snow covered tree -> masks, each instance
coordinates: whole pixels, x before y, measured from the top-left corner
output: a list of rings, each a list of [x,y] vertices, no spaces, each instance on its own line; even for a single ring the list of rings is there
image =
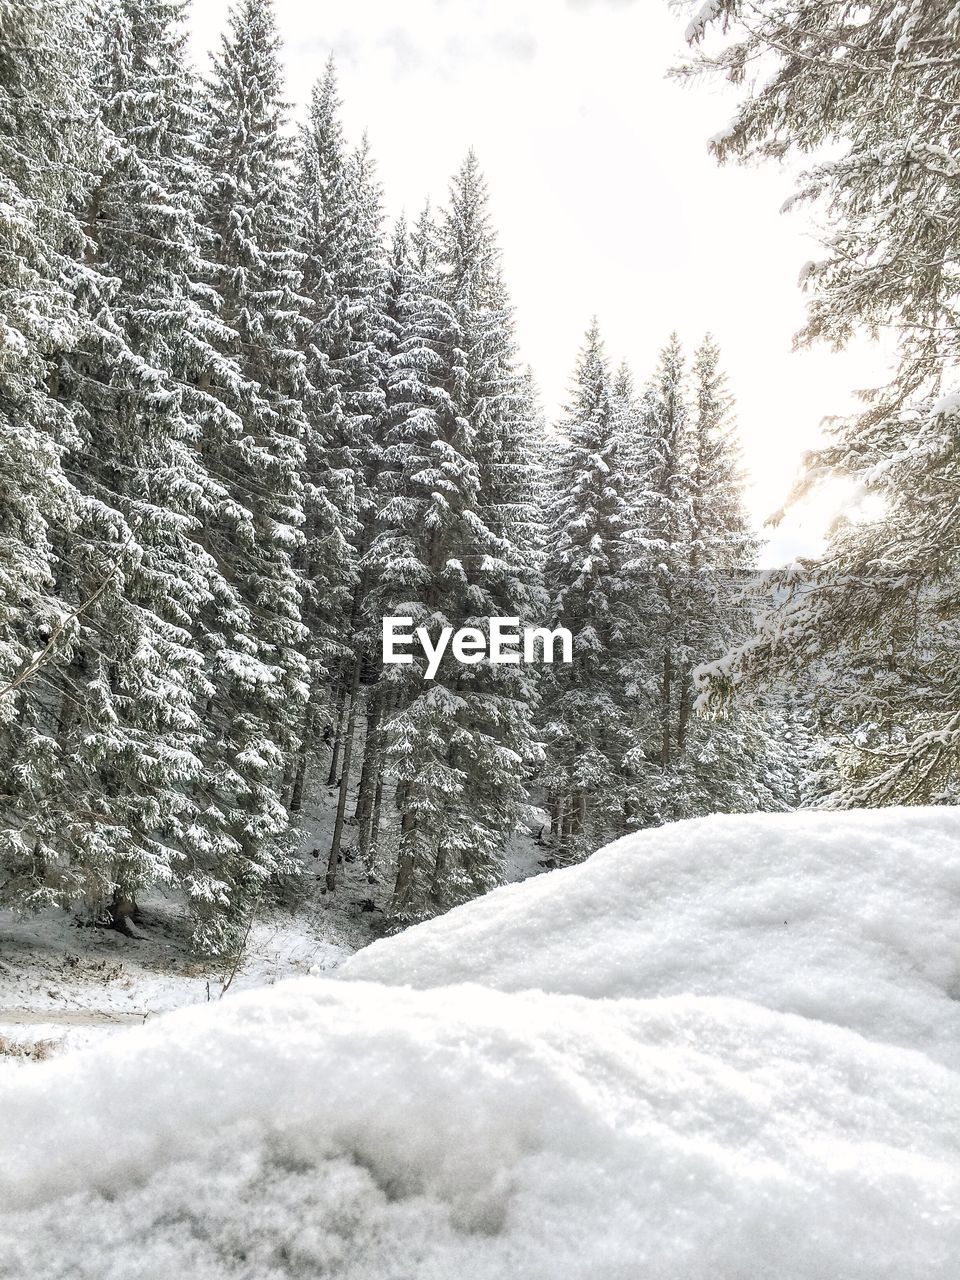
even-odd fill
[[[683,752],[692,725],[694,665],[732,640],[743,617],[737,603],[743,598],[748,573],[752,570],[756,549],[743,504],[743,479],[739,469],[739,448],[731,415],[731,399],[719,365],[720,351],[709,334],[694,355],[692,375],[693,389],[688,546],[685,569],[679,698],[676,738],[677,751]]]
[[[86,899],[119,912],[143,884],[172,880],[174,860],[187,855],[196,812],[189,791],[198,779],[199,698],[203,692],[202,661],[189,633],[194,607],[209,589],[205,564],[191,550],[192,493],[204,489],[192,452],[195,430],[174,381],[173,348],[190,343],[192,305],[183,267],[184,241],[189,245],[188,176],[178,168],[177,142],[189,127],[182,68],[183,36],[175,31],[179,5],[115,4],[104,11],[104,44],[97,52],[93,82],[97,147],[71,159],[86,238],[83,260],[68,273],[77,303],[71,345],[63,350],[50,381],[76,423],[64,465],[76,492],[71,525],[56,532],[57,589],[77,615],[61,662],[42,673],[24,757],[47,760],[45,786],[35,777],[28,791],[34,871],[26,879],[29,901]],[[76,83],[89,85],[83,69]]]
[[[235,617],[226,616],[227,642],[218,658],[216,690],[210,705],[232,750],[221,772],[223,836],[233,851],[226,865],[234,901],[240,906],[260,894],[267,879],[282,865],[290,826],[280,795],[298,739],[309,682],[307,632],[301,620],[301,583],[293,561],[303,546],[303,475],[308,429],[304,414],[308,386],[299,342],[301,335],[299,223],[291,178],[291,150],[286,133],[278,39],[269,0],[243,0],[232,12],[205,93],[204,159],[207,171],[203,208],[208,235],[209,279],[220,301],[218,313],[227,328],[225,351],[236,359],[246,391],[233,405],[240,429],[209,434],[203,443],[209,467],[226,485],[228,498],[214,527],[205,526],[214,556],[229,567],[243,610]]]
[[[649,759],[658,758],[662,769],[670,767],[677,749],[675,726],[683,670],[687,661],[683,633],[684,598],[691,532],[691,506],[692,436],[685,380],[685,365],[678,335],[674,332],[661,353],[658,369],[644,399],[635,456],[638,488],[636,496],[632,537],[634,552],[627,569],[638,582],[637,604],[641,639],[632,677],[640,706],[657,706],[656,743],[648,742],[644,750]]]
[[[416,626],[434,623],[447,593],[441,556],[443,539],[463,538],[458,527],[465,493],[476,489],[475,469],[463,451],[462,428],[448,386],[458,333],[452,312],[438,295],[435,265],[427,247],[430,236],[421,218],[418,255],[414,253],[403,220],[395,228],[386,277],[385,310],[389,336],[385,347],[386,403],[382,427],[383,465],[377,478],[375,494],[380,515],[367,563],[373,587],[367,604],[373,614],[409,616]],[[377,692],[389,713],[382,734],[382,767],[390,770],[401,815],[395,912],[401,919],[423,914],[446,806],[456,804],[462,783],[447,762],[447,744],[437,727],[435,702],[442,691],[425,684],[422,664],[384,668]]]
[[[810,0],[716,0],[702,9],[687,31],[694,50],[685,74],[711,71],[743,86],[746,68],[763,58],[770,73],[745,92],[735,118],[713,144],[719,160],[829,152],[801,179],[794,202],[812,203],[824,216],[826,257],[804,268],[803,280],[812,295],[801,343],[823,340],[842,347],[855,332],[895,332],[901,357],[892,383],[868,395],[863,413],[835,425],[826,445],[812,453],[794,499],[828,476],[847,477],[863,497],[859,514],[838,522],[822,560],[779,575],[772,584],[775,603],[750,641],[709,672],[703,699],[715,707],[738,687],[804,680],[827,733],[843,743],[833,801],[842,804],[956,801],[960,774],[960,606],[960,542],[950,513],[960,501],[960,397],[955,393],[959,352],[955,245],[960,219],[957,177],[960,13],[950,0],[882,0],[872,5],[822,5]]]
[[[372,481],[379,464],[378,431],[384,408],[382,364],[383,325],[382,310],[383,268],[381,193],[367,141],[348,155],[343,142],[333,61],[314,89],[307,122],[301,137],[301,201],[306,214],[304,237],[306,250],[304,292],[308,295],[312,323],[305,337],[309,380],[318,389],[314,414],[324,447],[323,465],[349,503],[349,521],[341,521],[341,534],[348,549],[350,570],[341,573],[339,595],[326,597],[326,616],[316,618],[311,629],[324,631],[334,641],[326,667],[332,696],[326,711],[333,723],[334,737],[328,783],[339,784],[337,813],[327,872],[328,888],[335,888],[358,723],[374,646],[366,627],[364,601],[369,586],[363,560],[373,535]]]
[[[695,716],[696,671],[746,634],[755,610],[752,571],[755,547],[744,508],[732,406],[713,339],[705,339],[687,372],[678,337],[674,333],[663,350],[656,375],[639,402],[634,399],[629,378],[621,371],[615,384],[622,449],[632,471],[629,553],[623,570],[630,584],[635,623],[626,669],[633,710],[631,725],[633,741],[625,756],[624,826],[644,826],[708,813],[789,807],[797,790],[796,768],[785,769],[774,739],[781,730],[782,710],[769,698],[738,706],[736,714],[710,721]]]
[[[0,431],[4,461],[0,493],[0,688],[17,676],[59,615],[59,604],[50,592],[54,581],[49,521],[69,522],[71,494],[61,467],[61,450],[71,431],[69,415],[56,403],[50,381],[50,363],[76,333],[66,254],[79,237],[68,211],[74,167],[72,161],[84,105],[76,93],[86,80],[80,6],[72,10],[49,4],[30,8],[7,2],[0,6],[0,324]],[[12,696],[0,708],[0,722],[15,715]]]
[[[380,612],[410,617],[433,633],[441,626],[471,627],[488,636],[491,617],[533,618],[538,607],[534,549],[523,544],[532,523],[529,508],[530,485],[521,453],[523,386],[515,366],[511,316],[500,274],[499,254],[490,224],[485,184],[472,153],[452,183],[450,205],[436,228],[421,218],[410,253],[396,247],[401,335],[389,365],[386,462],[391,492],[370,557],[381,585],[375,597]],[[400,813],[399,854],[393,913],[402,922],[445,908],[498,882],[505,839],[519,822],[525,801],[525,770],[537,753],[530,716],[536,690],[520,666],[488,663],[461,664],[447,654],[434,680],[427,681],[420,660],[406,667],[385,732],[387,768],[397,780],[396,803]]]
[[[701,664],[726,651],[750,630],[756,606],[756,545],[743,504],[743,480],[732,405],[716,344],[709,334],[694,354],[690,387],[689,520],[682,595],[679,611],[680,640],[675,739],[677,814],[782,809],[797,803],[804,760],[800,719],[788,701],[770,696],[742,702],[732,714],[710,721],[694,715],[695,673]]]
[[[194,293],[199,272],[192,82],[184,73],[183,5],[155,0],[115,0],[103,12],[103,38],[94,81],[103,149],[84,204],[88,272],[79,298],[87,321],[82,339],[62,369],[61,388],[74,405],[82,443],[70,463],[82,494],[79,554],[65,547],[66,576],[83,595],[113,560],[115,571],[95,610],[82,621],[73,660],[73,699],[63,710],[59,732],[72,771],[70,793],[80,814],[73,858],[98,892],[120,910],[145,883],[170,882],[198,853],[197,789],[201,776],[202,701],[208,693],[203,658],[192,627],[216,587],[217,569],[195,541],[203,511],[210,510],[217,493],[198,457],[201,422],[219,407],[197,392],[196,381],[210,347],[208,318]]]
[[[622,765],[631,743],[624,664],[635,630],[631,584],[623,570],[629,556],[627,540],[632,528],[631,479],[624,466],[623,444],[605,355],[596,320],[589,329],[576,369],[571,400],[554,450],[555,466],[550,478],[545,567],[549,625],[566,627],[573,636],[573,662],[544,672],[542,720],[549,764],[545,780],[550,794],[551,823],[561,861],[568,861],[594,849],[608,829],[619,822],[624,802]]]
[[[55,539],[72,528],[77,499],[63,466],[63,454],[75,441],[71,414],[58,400],[56,366],[62,352],[76,340],[80,322],[73,309],[73,259],[83,239],[70,211],[86,159],[89,57],[82,5],[40,3],[29,6],[7,0],[0,4],[0,458],[0,828],[0,892],[7,901],[40,906],[50,899],[48,830],[44,829],[37,798],[49,798],[57,772],[56,747],[51,739],[50,670],[61,662],[74,630],[75,603],[58,582]]]
[[[439,354],[430,347],[430,335],[436,333],[435,318],[427,309],[433,303],[423,271],[417,269],[405,218],[397,219],[385,267],[381,303],[380,357],[384,402],[376,427],[378,467],[371,479],[371,496],[376,515],[363,568],[369,588],[364,601],[366,620],[372,628],[404,591],[413,565],[413,577],[408,584],[416,591],[420,584],[416,571],[421,568],[410,537],[416,520],[416,491],[410,477],[429,463],[422,428],[428,421],[433,392],[431,378],[440,376]],[[381,668],[368,698],[363,760],[359,778],[355,819],[358,826],[357,849],[372,871],[376,857],[379,823],[385,764],[385,721],[409,684],[395,666]]]
[[[47,748],[56,761],[52,789],[32,796],[45,825],[38,842],[46,887],[59,899],[106,900],[121,921],[136,891],[147,883],[176,881],[185,888],[197,915],[197,943],[220,949],[243,896],[242,884],[274,869],[269,846],[251,831],[242,877],[235,873],[244,842],[237,787],[249,788],[250,758],[232,773],[232,754],[246,750],[241,720],[220,709],[218,675],[249,653],[250,626],[216,540],[223,512],[233,509],[232,495],[211,466],[210,443],[241,432],[240,421],[223,401],[247,399],[249,389],[221,348],[229,335],[203,274],[197,209],[203,178],[196,150],[197,114],[193,82],[186,70],[182,4],[163,0],[118,0],[104,7],[93,81],[99,148],[89,167],[82,199],[85,259],[73,269],[78,333],[56,368],[57,394],[72,411],[77,433],[66,462],[78,495],[74,525],[57,540],[59,590],[70,599],[96,605],[81,610],[65,663],[49,679]]]
[[[351,207],[334,67],[330,61],[323,78],[314,85],[297,150],[297,200],[299,216],[304,326],[299,336],[306,372],[305,507],[305,541],[296,561],[303,585],[303,618],[310,635],[310,689],[290,791],[291,811],[301,810],[308,766],[323,723],[333,720],[335,733],[330,782],[336,781],[340,754],[339,720],[343,709],[342,677],[352,652],[351,616],[358,579],[356,560],[357,522],[355,483],[358,458],[344,445],[348,434],[343,365],[344,348],[350,344],[345,322],[344,245],[350,234]]]

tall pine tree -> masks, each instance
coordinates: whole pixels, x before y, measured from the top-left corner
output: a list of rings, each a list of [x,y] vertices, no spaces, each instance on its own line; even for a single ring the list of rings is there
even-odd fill
[[[625,573],[631,527],[630,477],[627,470],[606,357],[595,320],[578,360],[570,403],[560,427],[550,488],[545,575],[549,595],[548,624],[567,628],[573,636],[573,663],[545,670],[543,720],[549,765],[546,779],[550,795],[551,823],[561,861],[569,861],[595,848],[611,825],[619,821],[624,802],[622,763],[631,743],[624,667],[634,634],[632,586]]]

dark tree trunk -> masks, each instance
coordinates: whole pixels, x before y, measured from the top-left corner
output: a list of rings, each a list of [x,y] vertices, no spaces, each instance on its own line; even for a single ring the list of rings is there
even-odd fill
[[[341,850],[343,830],[353,751],[360,684],[361,664],[358,658],[354,664],[348,696],[348,704],[349,708],[343,746],[343,760],[335,822],[326,875],[326,889],[332,893],[336,887],[337,868]]]
[[[337,785],[343,730],[343,724],[346,700],[345,691],[342,685],[338,690],[334,705],[332,750],[329,770],[326,785],[329,787]]]
[[[680,694],[678,718],[677,745],[677,751],[678,755],[682,754],[685,748],[687,733],[692,713],[693,701],[693,690],[690,664],[687,664],[681,674],[680,683]]]
[[[661,696],[661,766],[665,768],[671,764],[671,743],[670,720],[672,684],[673,680],[672,659],[672,651],[668,640],[665,646],[664,654]]]
[[[414,842],[414,835],[416,823],[415,816],[405,808],[409,794],[409,784],[404,784],[400,806],[402,810],[396,880],[390,908],[391,915],[403,918],[407,916],[413,897],[416,867],[416,854]]]
[[[354,817],[360,828],[361,833],[368,827],[373,805],[373,797],[375,788],[379,755],[379,729],[383,700],[383,692],[377,688],[370,697],[367,708],[363,761],[361,767]]]
[[[302,809],[303,795],[316,720],[314,705],[315,690],[312,690],[305,712],[300,745],[296,758],[296,766],[292,782],[288,807],[289,813],[299,813]]]

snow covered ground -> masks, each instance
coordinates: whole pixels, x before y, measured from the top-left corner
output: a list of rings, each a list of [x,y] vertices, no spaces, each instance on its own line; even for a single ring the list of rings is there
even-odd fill
[[[0,908],[0,1051],[25,1057],[38,1047],[44,1055],[90,1044],[122,1028],[175,1008],[218,1000],[228,980],[230,993],[268,985],[287,977],[330,970],[377,935],[387,887],[369,885],[358,863],[346,862],[341,869],[341,887],[333,898],[320,892],[322,866],[312,853],[329,848],[335,791],[320,787],[303,833],[302,857],[305,872],[296,909],[261,911],[253,921],[241,965],[233,975],[231,964],[199,963],[189,946],[189,925],[182,901],[175,895],[152,892],[140,904],[144,916],[134,939],[111,930],[85,926],[76,912],[54,909],[22,919]]]
[[[383,911],[390,889],[389,876],[372,885],[350,850],[354,831],[348,824],[338,892],[330,898],[322,890],[322,874],[333,828],[336,789],[317,787],[304,822],[301,857],[305,870],[301,897],[293,910],[261,912],[254,920],[240,967],[231,977],[232,965],[199,964],[189,947],[189,925],[180,899],[157,891],[142,900],[143,921],[135,939],[110,930],[82,926],[73,911],[54,909],[22,919],[0,908],[0,1055],[27,1060],[94,1043],[122,1028],[175,1008],[218,1000],[228,979],[230,994],[271,984],[288,977],[329,971],[375,938],[383,926]],[[526,832],[512,837],[506,850],[506,879],[512,883],[539,873],[543,851]],[[536,831],[536,809],[530,821]]]
[[[34,917],[16,918],[10,911],[0,910],[0,1036],[8,1053],[40,1046],[47,1053],[86,1045],[127,1026],[179,1007],[217,1000],[231,976],[230,966],[199,963],[189,952],[189,927],[179,901],[156,893],[143,903],[145,919],[135,939],[110,930],[79,927],[73,913],[52,909]],[[230,992],[263,986],[289,976],[331,969],[373,937],[349,902],[322,899],[298,915],[276,912],[253,923],[243,961],[230,984]]]
[[[866,1280],[955,1280],[960,1249],[960,813],[943,810],[708,819],[627,838],[577,868],[504,889],[430,924],[372,945],[327,976],[301,978],[166,1015],[40,1065],[0,1067],[0,1277],[118,1278],[406,1280]]]

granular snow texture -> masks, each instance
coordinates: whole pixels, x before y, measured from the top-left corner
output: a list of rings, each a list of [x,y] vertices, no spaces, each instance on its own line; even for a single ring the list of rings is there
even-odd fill
[[[352,980],[307,977],[163,1016],[93,1047],[33,1067],[0,1067],[0,1277],[52,1280],[294,1280],[561,1280],[956,1280],[960,1245],[960,1075],[954,1069],[957,1023],[950,994],[959,955],[960,824],[950,811],[703,820],[622,841],[581,867],[500,892],[350,960]]]
[[[611,844],[579,866],[506,888],[394,938],[377,942],[350,958],[338,972],[345,977],[425,987],[472,981],[507,991],[530,989],[613,998],[690,993],[729,996],[855,1030],[882,1042],[920,1049],[935,1059],[960,1069],[960,810],[945,807],[779,815],[715,816],[638,833]]]

